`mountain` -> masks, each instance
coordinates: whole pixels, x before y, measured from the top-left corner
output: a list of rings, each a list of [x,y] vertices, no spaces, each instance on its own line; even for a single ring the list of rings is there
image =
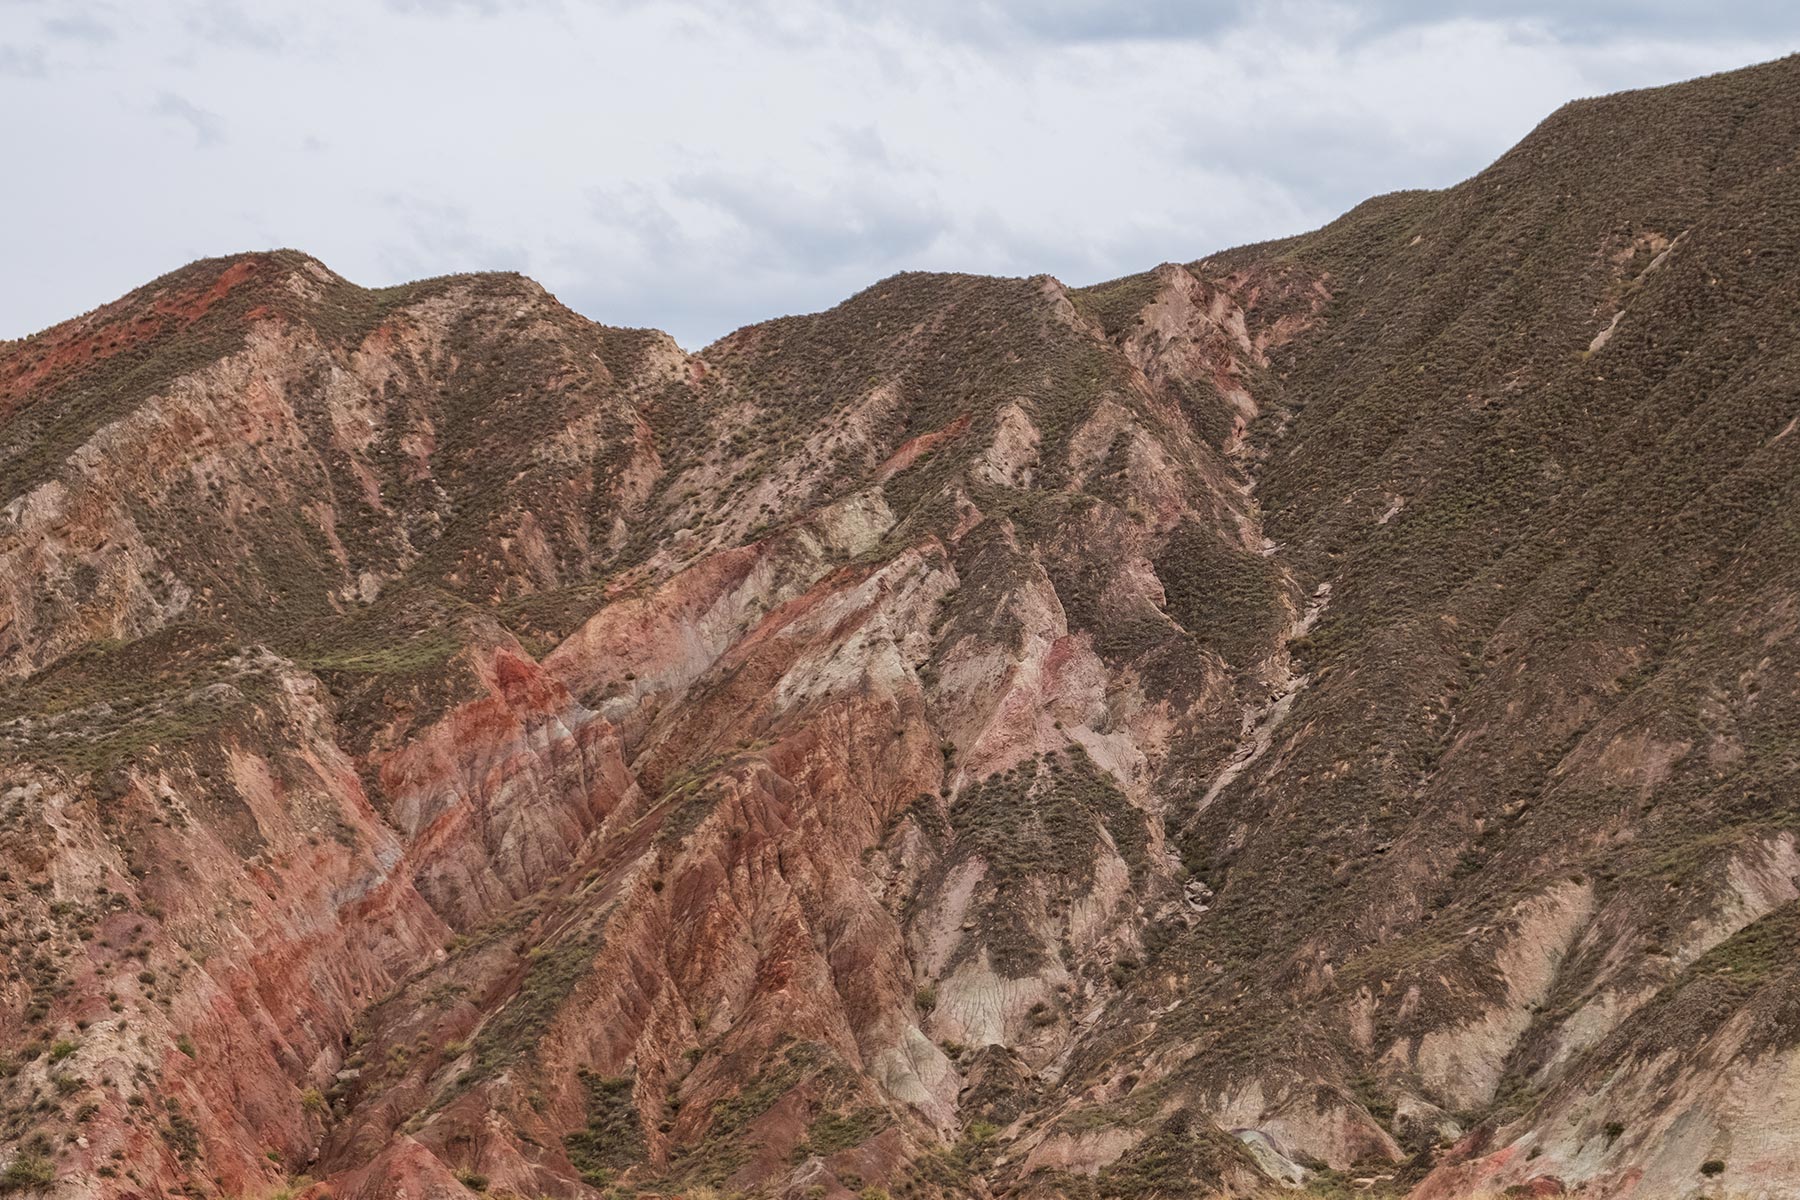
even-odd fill
[[[59,1197],[574,1197],[633,1194],[1044,1198],[1796,1195],[1800,1171],[1800,57],[1675,86],[1568,104],[1487,171],[1452,189],[1378,197],[1318,232],[1078,290],[1050,278],[897,275],[825,312],[748,327],[693,355],[659,332],[598,327],[517,275],[456,276],[370,292],[292,250],[199,262],[0,353],[0,1190]]]

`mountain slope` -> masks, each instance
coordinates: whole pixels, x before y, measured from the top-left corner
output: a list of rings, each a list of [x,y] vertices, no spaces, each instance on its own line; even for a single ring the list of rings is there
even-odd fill
[[[1318,1194],[1778,1193],[1800,1174],[1795,971],[1797,698],[1795,231],[1800,229],[1800,60],[1565,107],[1487,172],[1451,190],[1378,198],[1319,232],[1076,291],[1051,280],[899,275],[824,313],[749,327],[692,356],[660,334],[595,327],[518,277],[455,277],[369,293],[292,251],[197,263],[85,317],[0,349],[0,853],[4,858],[0,1186],[69,1196],[194,1195],[590,1195],[594,1189],[1120,1197],[1305,1190]]]

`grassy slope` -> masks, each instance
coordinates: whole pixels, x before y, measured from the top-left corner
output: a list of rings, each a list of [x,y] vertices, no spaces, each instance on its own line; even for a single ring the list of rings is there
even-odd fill
[[[1511,903],[1567,877],[1595,880],[1601,905],[1635,938],[1666,939],[1703,911],[1731,852],[1752,836],[1800,826],[1794,779],[1800,705],[1789,619],[1800,560],[1800,437],[1780,436],[1800,411],[1800,352],[1791,335],[1800,242],[1800,59],[1685,84],[1568,105],[1485,173],[1446,192],[1383,196],[1315,234],[1222,254],[1197,268],[1220,273],[1275,260],[1324,273],[1335,297],[1319,327],[1275,356],[1263,407],[1294,416],[1259,472],[1269,531],[1306,581],[1332,581],[1332,607],[1301,653],[1317,682],[1301,699],[1276,767],[1247,773],[1194,827],[1185,853],[1222,893],[1202,931],[1168,948],[1169,964],[1218,961],[1229,969],[1168,1026],[1193,1031],[1200,1012],[1241,1032],[1195,1062],[1202,1074],[1222,1076],[1276,1064],[1345,1079],[1368,1069],[1331,1010],[1362,984],[1424,991],[1418,1013],[1381,1012],[1381,1035],[1391,1038],[1471,1015],[1501,992],[1464,930],[1502,928]],[[1293,995],[1318,954],[1342,972],[1322,1002],[1245,1008],[1244,991]],[[1675,755],[1666,780],[1626,770],[1634,736]],[[1572,963],[1557,992],[1569,1004],[1595,982],[1593,960]],[[1590,355],[1589,343],[1623,309],[1613,338]]]

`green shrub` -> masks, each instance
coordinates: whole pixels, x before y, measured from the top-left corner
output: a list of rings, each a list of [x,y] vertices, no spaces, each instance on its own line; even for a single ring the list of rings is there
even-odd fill
[[[586,1127],[564,1136],[564,1146],[570,1161],[584,1177],[610,1178],[611,1173],[643,1160],[646,1153],[634,1098],[635,1080],[630,1076],[609,1077],[583,1071],[581,1078],[589,1101]]]
[[[36,1153],[21,1151],[0,1173],[0,1193],[45,1189],[55,1182],[55,1172],[52,1164],[44,1157]]]

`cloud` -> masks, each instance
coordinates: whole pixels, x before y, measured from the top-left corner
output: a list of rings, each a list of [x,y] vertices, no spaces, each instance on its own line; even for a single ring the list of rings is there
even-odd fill
[[[54,17],[44,22],[43,27],[46,34],[57,39],[83,43],[93,46],[102,46],[115,40],[117,35],[113,27],[92,14],[77,11]]]
[[[559,7],[561,0],[384,0],[386,7],[396,12],[424,16],[440,16],[467,13],[483,17],[497,17],[508,13]]]
[[[406,236],[394,239],[383,249],[382,266],[391,277],[416,278],[447,273],[446,264],[454,271],[514,269],[530,257],[530,251],[521,243],[496,240],[483,233],[466,206],[445,200],[401,194],[383,196],[381,203],[394,216]]]
[[[196,147],[210,147],[220,145],[225,140],[223,120],[216,114],[197,106],[185,98],[170,92],[162,92],[150,108],[157,115],[175,120],[187,126],[194,136]]]
[[[778,181],[717,172],[678,177],[671,187],[676,193],[713,208],[735,227],[729,235],[737,241],[737,257],[749,267],[817,272],[832,269],[845,262],[901,261],[926,249],[951,217],[940,208],[933,209],[925,200],[889,188],[839,187],[817,194]]]
[[[44,52],[41,47],[10,44],[0,44],[0,77],[7,76],[18,78],[41,78],[47,74]]]
[[[1125,7],[1108,0],[925,0],[891,8],[908,20],[956,40],[1003,42],[1034,40],[1063,44],[1141,40],[1167,42],[1214,39],[1255,25],[1284,25],[1297,31],[1312,27],[1370,37],[1462,19],[1537,26],[1553,36],[1597,42],[1720,34],[1722,24],[1753,37],[1800,33],[1800,7],[1787,0],[1744,0],[1728,11],[1689,0],[1357,0],[1353,3],[1324,0],[1268,0],[1254,5],[1232,0],[1144,0]],[[891,9],[872,0],[858,0],[856,8],[868,18]]]
[[[251,15],[248,7],[233,0],[202,0],[191,5],[185,24],[189,34],[215,46],[251,49],[268,53],[278,53],[286,47],[287,35],[277,19],[260,19]]]
[[[878,128],[872,124],[864,124],[854,127],[841,127],[834,131],[832,140],[836,147],[842,150],[852,161],[882,167],[893,166],[893,161]]]
[[[1705,36],[1785,37],[1800,33],[1800,7],[1787,0],[1734,0],[1728,10],[1687,0],[1257,0],[1142,0],[1126,6],[1111,0],[913,0],[899,5],[880,0],[674,0],[711,23],[726,22],[771,38],[790,38],[838,19],[863,28],[906,27],[948,42],[994,47],[1028,44],[1081,45],[1136,41],[1169,43],[1211,41],[1252,27],[1284,27],[1296,33],[1312,30],[1344,36],[1375,36],[1462,20],[1533,26],[1554,37],[1596,43]],[[491,15],[558,1],[554,0],[387,0],[393,6],[424,14],[477,10]],[[608,8],[630,10],[669,0],[598,0]]]
[[[581,235],[562,243],[553,258],[573,285],[559,289],[579,298],[584,310],[611,324],[656,324],[688,346],[697,347],[754,318],[824,308],[877,278],[914,264],[953,223],[954,215],[934,205],[929,195],[905,189],[873,195],[851,180],[828,183],[816,189],[717,171],[684,174],[654,188],[622,186],[599,189],[590,195],[589,218]]]
[[[1419,0],[1378,0],[1356,6],[1367,26],[1380,30],[1426,25],[1457,18],[1534,23],[1558,39],[1607,42],[1637,39],[1670,39],[1695,35],[1767,37],[1790,36],[1800,31],[1800,9],[1787,0],[1735,0],[1727,7],[1682,0]]]
[[[1319,225],[1377,191],[1447,185],[1482,168],[1566,99],[1668,81],[1777,56],[1800,40],[1800,9],[1760,1],[1700,7],[1660,0],[1442,0],[1146,0],[1131,6],[1080,0],[454,0],[263,0],[253,7],[219,0],[0,0],[0,103],[33,119],[0,123],[0,155],[37,164],[32,188],[7,192],[0,257],[24,284],[0,292],[0,336],[24,333],[109,299],[189,258],[263,246],[296,245],[364,284],[474,269],[521,269],[597,320],[662,327],[696,347],[747,321],[824,307],[902,268],[1055,275],[1079,285]],[[126,196],[109,183],[122,177],[157,181]]]

